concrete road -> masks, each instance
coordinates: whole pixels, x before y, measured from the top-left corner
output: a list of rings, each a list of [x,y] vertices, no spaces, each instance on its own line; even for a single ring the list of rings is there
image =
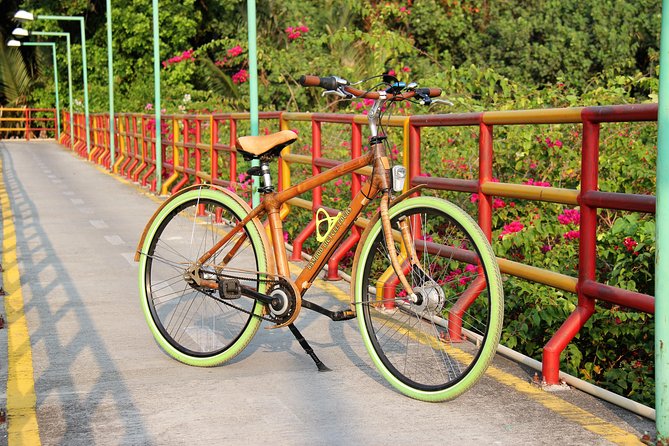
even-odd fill
[[[159,203],[137,186],[117,179],[54,143],[0,142],[2,177],[11,208],[16,237],[14,248],[18,263],[33,372],[20,378],[34,383],[35,405],[39,439],[43,445],[239,445],[437,445],[585,445],[634,444],[646,430],[653,435],[654,424],[573,390],[557,394],[545,392],[529,384],[533,373],[499,357],[479,385],[453,402],[434,404],[414,401],[397,393],[379,377],[364,349],[355,321],[335,322],[304,309],[296,324],[333,372],[319,373],[287,329],[260,330],[247,349],[230,364],[206,369],[182,365],[164,354],[153,340],[141,313],[137,288],[137,265],[131,260],[144,225]],[[343,307],[342,301],[316,286],[308,293],[312,300],[329,307]],[[1,379],[7,380],[7,364],[17,360],[6,350],[8,329],[0,330]],[[20,415],[9,410],[3,440]]]

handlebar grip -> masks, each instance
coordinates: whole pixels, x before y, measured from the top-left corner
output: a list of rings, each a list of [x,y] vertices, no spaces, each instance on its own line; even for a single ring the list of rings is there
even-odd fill
[[[315,86],[319,86],[320,84],[320,78],[316,76],[310,75],[302,75],[298,80],[299,84],[305,87]]]
[[[325,77],[321,77],[310,75],[303,75],[298,79],[298,83],[303,86],[306,87],[314,86],[323,88],[327,90],[337,90],[338,86],[337,78],[333,76]]]
[[[442,93],[442,89],[438,88],[417,88],[416,91],[418,93],[429,96],[430,97],[437,97],[441,95]]]

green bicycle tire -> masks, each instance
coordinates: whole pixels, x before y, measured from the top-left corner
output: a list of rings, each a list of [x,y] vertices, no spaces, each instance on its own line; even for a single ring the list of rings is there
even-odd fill
[[[500,336],[503,318],[503,293],[501,277],[493,251],[481,230],[471,217],[453,203],[432,197],[418,197],[405,200],[392,207],[389,211],[391,221],[402,215],[421,215],[440,216],[454,228],[463,234],[462,243],[467,242],[470,252],[477,252],[481,267],[484,273],[486,287],[482,293],[485,297],[476,298],[484,302],[479,308],[487,309],[487,321],[470,320],[481,324],[481,347],[475,353],[464,371],[451,382],[421,384],[415,377],[410,377],[398,360],[390,359],[393,355],[405,355],[405,364],[414,360],[415,353],[409,353],[409,344],[416,344],[415,350],[444,350],[448,348],[461,357],[470,358],[448,346],[462,347],[442,340],[445,330],[442,325],[426,322],[425,316],[408,303],[398,304],[394,309],[378,308],[388,304],[388,300],[369,300],[375,285],[368,278],[373,269],[383,271],[382,261],[387,260],[387,252],[377,255],[372,251],[384,245],[380,219],[370,228],[360,246],[359,259],[354,272],[354,298],[359,327],[366,348],[380,374],[396,389],[407,396],[424,401],[446,401],[457,397],[474,385],[482,375],[494,357]],[[453,259],[433,255],[444,268],[453,263]],[[401,325],[395,319],[408,321],[411,316],[412,323]],[[430,362],[429,355],[414,362]],[[427,218],[420,226],[428,228],[429,224]],[[407,338],[400,343],[393,339],[403,337]],[[406,343],[406,351],[401,353],[402,343]],[[441,315],[430,315],[432,319],[439,319]],[[452,356],[448,351],[445,355],[440,352],[442,356]],[[432,338],[423,332],[431,332]],[[441,284],[442,290],[449,287]],[[393,332],[391,336],[384,332]]]
[[[247,210],[237,201],[218,190],[201,188],[189,191],[173,197],[160,211],[148,229],[140,254],[138,275],[141,307],[148,325],[153,336],[162,349],[171,356],[179,361],[190,365],[206,367],[214,366],[230,360],[236,356],[248,345],[260,326],[263,305],[255,301],[251,304],[250,315],[240,316],[239,332],[229,344],[217,351],[198,353],[183,347],[172,337],[166,331],[157,315],[155,306],[152,302],[151,268],[153,264],[152,254],[164,229],[182,209],[192,206],[199,208],[207,203],[228,212],[235,220],[240,220],[247,215]],[[249,266],[251,271],[267,271],[267,261],[264,242],[255,225],[250,223],[245,227],[249,242],[255,255],[256,265]],[[264,292],[264,285],[261,281],[258,286],[258,291]],[[194,295],[196,292],[184,286],[184,291]],[[222,308],[222,304],[216,303]],[[244,323],[243,318],[247,318]]]

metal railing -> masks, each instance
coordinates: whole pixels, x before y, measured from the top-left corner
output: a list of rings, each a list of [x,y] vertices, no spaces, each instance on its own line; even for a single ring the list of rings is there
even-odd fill
[[[581,213],[578,273],[575,277],[498,257],[501,272],[576,294],[578,299],[576,308],[544,347],[542,371],[547,384],[558,384],[560,354],[594,312],[596,299],[648,313],[654,313],[654,297],[596,282],[597,209],[611,209],[650,213],[655,212],[655,196],[602,192],[598,188],[599,129],[603,123],[657,121],[657,104],[575,108],[412,116],[391,118],[385,125],[403,128],[403,162],[409,173],[409,186],[422,184],[431,189],[478,194],[478,223],[492,243],[493,197],[504,197],[580,206]],[[108,129],[108,118],[98,119],[94,126],[93,161],[108,167],[118,174],[149,188],[152,192],[173,193],[188,184],[205,182],[235,189],[239,174],[236,153],[232,148],[237,137],[238,122],[250,119],[247,113],[206,115],[168,115],[162,122],[162,166],[156,165],[155,124],[152,115],[120,114],[116,115],[116,163],[109,167]],[[494,151],[494,127],[522,125],[576,124],[582,126],[580,189],[542,187],[493,181]],[[421,128],[466,127],[475,132],[478,139],[478,178],[473,180],[421,176]],[[362,145],[362,126],[366,124],[365,116],[353,115],[273,112],[260,114],[260,119],[278,124],[276,130],[301,122],[311,124],[311,155],[298,155],[285,148],[279,163],[279,188],[290,187],[292,165],[309,165],[314,175],[343,161],[323,158],[321,125],[325,123],[350,127],[350,158],[360,157]],[[315,188],[311,200],[296,198],[288,204],[310,210],[314,218],[294,239],[292,259],[300,259],[303,243],[315,232],[315,211],[323,205],[321,188]],[[328,264],[328,278],[337,279],[339,262],[356,244],[361,233],[355,227],[350,237],[344,241]],[[371,173],[363,169],[351,177],[351,195],[359,189],[362,176]],[[85,157],[86,149],[81,149],[82,133],[75,136],[75,151]],[[162,175],[162,191],[156,191],[156,175]],[[283,218],[291,211],[287,207],[282,212]],[[81,118],[78,114],[75,119],[81,129]],[[339,211],[327,208],[330,215]],[[367,222],[360,220],[356,225],[363,226]]]
[[[8,139],[14,137],[25,139],[56,138],[58,126],[58,116],[55,109],[25,108],[4,108],[0,107],[0,139]]]

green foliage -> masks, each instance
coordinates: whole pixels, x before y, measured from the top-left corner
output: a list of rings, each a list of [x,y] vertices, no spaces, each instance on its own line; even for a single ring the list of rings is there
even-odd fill
[[[27,102],[27,98],[32,84],[32,80],[21,52],[17,49],[0,45],[0,98],[10,107],[25,106]]]

